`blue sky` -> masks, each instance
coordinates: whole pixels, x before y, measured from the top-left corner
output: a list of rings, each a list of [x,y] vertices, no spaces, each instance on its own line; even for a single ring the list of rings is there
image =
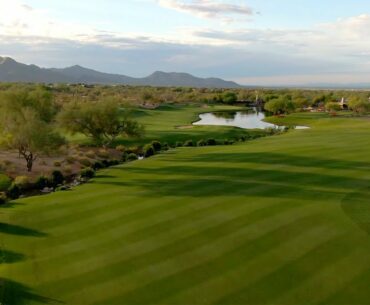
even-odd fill
[[[214,76],[237,81],[244,84],[273,85],[296,84],[369,82],[370,76],[370,1],[318,0],[130,0],[62,0],[11,0],[0,0],[0,55],[13,56],[16,60],[46,67],[60,67],[77,64],[104,71],[144,77],[156,70],[189,72],[201,76]]]

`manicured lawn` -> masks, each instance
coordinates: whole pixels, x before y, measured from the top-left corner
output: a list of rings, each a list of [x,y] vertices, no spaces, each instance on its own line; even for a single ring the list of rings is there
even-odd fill
[[[309,125],[313,129],[292,131],[287,134],[265,138],[232,146],[176,149],[149,159],[102,171],[94,181],[69,192],[20,200],[9,206],[0,209],[0,242],[2,262],[0,268],[3,304],[185,304],[370,304],[370,119],[327,118],[323,115],[304,114],[291,116],[287,120]],[[166,124],[152,120],[153,124]]]
[[[141,123],[145,125],[146,129],[144,137],[140,139],[119,139],[116,144],[133,145],[149,143],[154,140],[158,140],[164,143],[173,144],[179,141],[183,142],[190,139],[195,141],[212,138],[219,139],[225,139],[238,138],[244,135],[249,134],[262,133],[262,131],[248,131],[241,129],[231,127],[215,126],[192,126],[191,123],[197,121],[200,113],[217,111],[240,110],[240,107],[223,105],[210,106],[206,108],[199,106],[165,105],[155,109],[133,109],[133,116]],[[84,136],[78,135],[68,136],[69,140],[78,143],[84,142],[88,144],[87,140]]]

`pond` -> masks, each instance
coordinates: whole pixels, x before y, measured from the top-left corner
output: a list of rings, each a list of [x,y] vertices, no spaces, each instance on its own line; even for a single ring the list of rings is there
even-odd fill
[[[229,111],[225,112],[220,112],[204,113],[199,115],[200,120],[192,124],[195,125],[207,125],[228,126],[237,127],[247,129],[254,129],[277,128],[283,128],[285,127],[262,121],[267,117],[264,112],[259,111],[256,109],[252,109],[247,111],[241,111],[233,112]],[[305,129],[310,128],[305,126],[296,126],[295,129]]]

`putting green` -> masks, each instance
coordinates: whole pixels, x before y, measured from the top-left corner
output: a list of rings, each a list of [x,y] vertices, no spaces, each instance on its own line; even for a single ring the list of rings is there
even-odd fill
[[[92,182],[67,192],[20,200],[0,210],[1,263],[0,268],[3,304],[200,304],[368,304],[370,300],[370,208],[370,119],[327,118],[323,115],[294,115],[286,119],[313,126],[311,130],[298,130],[237,145],[199,148],[181,148],[144,160],[102,171]]]

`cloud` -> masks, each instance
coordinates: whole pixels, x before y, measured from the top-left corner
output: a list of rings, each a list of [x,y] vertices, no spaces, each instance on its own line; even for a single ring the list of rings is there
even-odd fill
[[[198,27],[176,28],[171,32],[154,34],[150,32],[140,33],[114,32],[89,27],[80,23],[71,23],[51,18],[47,11],[27,7],[19,1],[0,0],[0,19],[0,55],[9,55],[20,61],[48,67],[79,64],[107,72],[121,73],[136,76],[144,76],[156,70],[182,71],[204,76],[213,76],[240,80],[246,83],[260,82],[273,83],[282,82],[305,81],[317,75],[319,79],[333,82],[348,80],[365,78],[370,68],[369,54],[370,50],[370,15],[365,14],[336,20],[330,23],[320,24],[310,28],[295,29],[273,28],[240,28],[236,26],[219,29]],[[249,7],[222,3],[218,1],[201,0],[191,1],[158,0],[161,5],[207,18],[222,18],[235,15],[249,17],[253,12]]]
[[[209,0],[192,0],[188,1],[184,0],[158,0],[158,4],[166,8],[172,9],[183,12],[192,14],[199,17],[213,19],[220,18],[224,21],[230,22],[236,20],[232,16],[236,15],[249,17],[255,14],[254,13],[253,9],[248,6],[244,5],[240,5],[225,3],[219,1]]]

